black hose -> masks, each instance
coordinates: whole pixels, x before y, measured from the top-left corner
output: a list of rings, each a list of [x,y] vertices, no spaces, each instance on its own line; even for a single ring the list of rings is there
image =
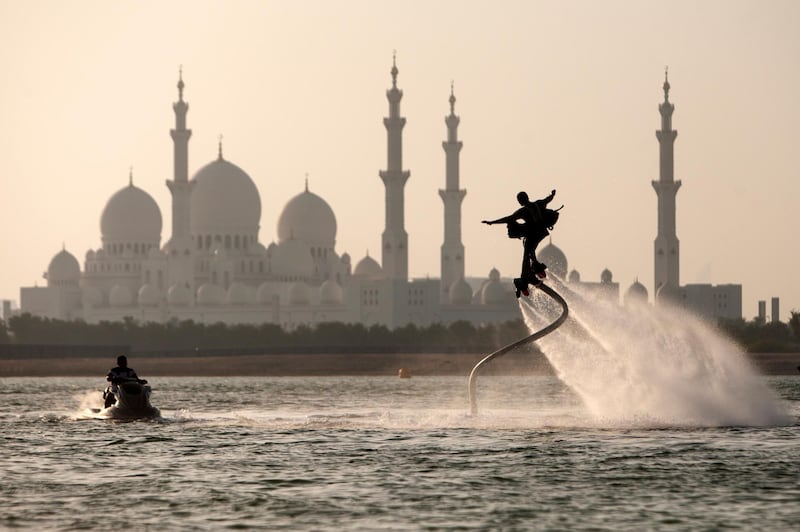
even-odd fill
[[[544,292],[561,305],[562,309],[561,315],[553,322],[542,329],[528,336],[509,344],[486,356],[475,365],[470,374],[469,379],[469,389],[470,413],[473,415],[477,414],[476,380],[478,371],[480,367],[491,360],[500,356],[520,346],[537,340],[552,332],[562,325],[568,315],[568,307],[566,301],[556,292],[551,288],[543,283],[539,283],[536,287]]]

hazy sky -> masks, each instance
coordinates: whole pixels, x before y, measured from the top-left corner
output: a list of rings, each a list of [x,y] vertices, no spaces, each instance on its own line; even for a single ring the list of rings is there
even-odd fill
[[[800,116],[800,2],[794,1],[375,1],[0,1],[0,183],[3,192],[0,207],[0,298],[19,300],[19,287],[46,284],[41,275],[63,244],[83,264],[86,251],[100,247],[100,214],[111,195],[127,184],[131,165],[135,184],[155,197],[163,216],[162,244],[171,234],[171,202],[165,180],[172,178],[172,108],[180,64],[190,109],[190,174],[216,158],[219,135],[223,135],[224,157],[248,172],[260,190],[262,205],[260,240],[266,245],[277,239],[276,222],[285,203],[303,190],[306,172],[311,190],[332,205],[338,224],[336,251],[360,259],[368,252],[379,260],[384,218],[384,187],[377,173],[386,167],[386,89],[390,87],[392,54],[396,49],[404,117],[403,167],[412,173],[405,189],[410,275],[439,277],[444,207],[437,191],[444,186],[446,123],[451,80],[455,83],[456,112],[461,118],[461,187],[467,190],[462,213],[467,276],[485,276],[493,266],[509,277],[519,268],[521,243],[506,238],[503,227],[482,225],[479,220],[511,213],[520,189],[538,198],[557,188],[556,205],[566,204],[552,238],[585,281],[598,281],[603,268],[610,269],[624,292],[637,277],[652,292],[657,198],[650,181],[658,178],[658,127],[664,69],[668,64],[675,112],[675,178],[684,182],[677,196],[677,226],[681,256],[681,283],[743,284],[743,315],[750,320],[757,312],[757,301],[781,297],[781,320],[800,307],[798,232]]]

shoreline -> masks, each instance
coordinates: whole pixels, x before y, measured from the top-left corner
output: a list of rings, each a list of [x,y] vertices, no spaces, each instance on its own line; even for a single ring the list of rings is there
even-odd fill
[[[142,378],[174,376],[217,376],[222,377],[245,376],[396,376],[401,368],[408,370],[412,376],[468,376],[472,368],[487,354],[417,353],[393,354],[380,353],[362,354],[267,354],[187,356],[138,356],[134,353],[129,356],[130,364]],[[0,358],[0,377],[103,376],[115,363],[114,357]],[[544,356],[536,352],[517,351],[498,358],[482,370],[482,375],[555,375],[555,371]],[[757,371],[765,375],[800,375],[800,353],[753,353],[746,355]]]
[[[129,363],[141,378],[165,376],[218,376],[222,377],[245,376],[396,376],[402,367],[413,376],[425,376],[468,375],[475,364],[483,358],[484,354],[381,354],[288,354],[152,357],[128,355]],[[80,357],[53,358],[0,359],[0,377],[103,376],[115,363],[114,358]],[[555,374],[549,362],[539,353],[519,352],[509,354],[493,363],[484,374]]]

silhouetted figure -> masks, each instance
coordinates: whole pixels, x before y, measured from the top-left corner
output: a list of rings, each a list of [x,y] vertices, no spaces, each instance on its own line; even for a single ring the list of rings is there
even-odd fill
[[[127,366],[127,357],[123,355],[117,356],[117,366],[111,369],[107,375],[107,381],[112,383],[104,392],[103,396],[105,404],[105,408],[112,406],[116,401],[114,394],[117,392],[118,384],[123,381],[128,380],[135,380],[142,384],[146,384],[146,381],[139,379],[135,371]]]
[[[555,195],[557,190],[553,189],[547,197],[531,202],[526,192],[522,191],[517,194],[517,199],[521,207],[510,215],[491,221],[484,220],[481,222],[490,225],[501,223],[507,224],[509,238],[523,238],[523,257],[520,278],[515,280],[516,294],[518,298],[521,292],[528,296],[527,287],[528,283],[535,285],[540,282],[539,278],[545,278],[546,265],[537,260],[535,252],[538,245],[549,233],[548,228],[551,228],[557,219],[557,212],[546,208]],[[548,217],[548,213],[555,213],[554,217]]]

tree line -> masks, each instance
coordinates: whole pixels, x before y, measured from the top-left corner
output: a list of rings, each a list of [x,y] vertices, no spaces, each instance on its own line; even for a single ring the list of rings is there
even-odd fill
[[[459,321],[446,325],[438,324],[422,327],[411,324],[393,329],[382,326],[335,322],[321,323],[313,327],[304,326],[288,331],[275,324],[208,324],[185,320],[172,320],[165,323],[140,322],[132,318],[90,324],[80,320],[70,321],[45,318],[25,313],[10,318],[7,323],[0,322],[0,344],[92,345],[127,346],[134,352],[208,352],[212,351],[243,352],[458,352],[469,353],[490,351],[530,333],[521,320],[476,326],[466,321]]]
[[[766,322],[762,319],[758,318],[748,321],[743,319],[735,320],[720,320],[719,328],[749,352],[763,353],[772,352],[800,352],[800,312],[791,310],[789,321],[785,323],[780,321],[772,322]]]
[[[288,332],[276,324],[207,324],[186,320],[172,320],[166,323],[140,322],[130,317],[120,321],[106,321],[95,324],[46,318],[24,313],[0,322],[0,344],[73,345],[98,346],[102,345],[127,346],[134,352],[262,351],[267,352],[455,352],[466,353],[489,352],[530,333],[521,319],[497,324],[488,323],[477,326],[465,321],[419,327],[412,324],[393,329],[384,326],[334,322],[322,323],[312,327],[302,326]],[[789,322],[765,322],[757,318],[752,320],[721,320],[718,328],[749,352],[800,352],[800,312],[792,311]]]

